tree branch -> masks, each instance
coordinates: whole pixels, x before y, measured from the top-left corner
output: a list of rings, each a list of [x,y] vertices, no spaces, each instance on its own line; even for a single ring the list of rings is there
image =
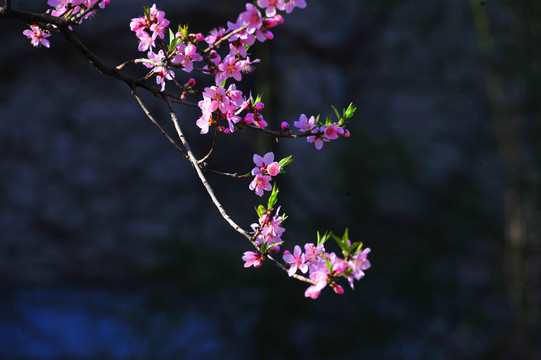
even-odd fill
[[[181,154],[190,161],[213,203],[227,223],[236,231],[245,238],[260,252],[260,249],[255,240],[258,233],[251,235],[238,225],[227,213],[215,195],[204,174],[203,170],[213,173],[236,178],[245,178],[252,175],[241,175],[221,172],[209,169],[204,161],[212,154],[216,143],[216,136],[211,151],[199,162],[195,157],[184,135],[171,101],[194,107],[198,105],[183,101],[180,97],[173,94],[162,92],[156,87],[148,84],[143,80],[129,77],[119,73],[126,65],[138,63],[154,63],[147,59],[137,59],[128,61],[114,68],[110,68],[80,41],[68,27],[73,24],[73,20],[77,21],[85,15],[99,6],[100,1],[80,15],[69,20],[47,14],[37,14],[12,10],[10,0],[5,0],[4,6],[0,7],[0,18],[9,18],[18,19],[30,24],[41,24],[46,28],[54,28],[64,34],[67,40],[73,44],[90,62],[101,73],[125,82],[130,88],[139,105],[149,119]],[[170,137],[151,114],[136,91],[137,87],[144,88],[157,97],[165,101],[168,107],[171,119],[173,123],[184,150]],[[213,49],[219,47],[221,43],[235,34],[244,30],[248,26],[244,26],[226,35],[203,52],[208,53]],[[249,126],[251,128],[262,131],[276,137],[289,137],[293,138],[307,136],[311,134],[296,135],[286,134]],[[263,255],[284,272],[288,272],[287,268],[268,254]],[[298,280],[312,284],[316,283],[312,280],[301,275],[294,274],[292,277]]]
[[[188,159],[188,156],[184,150],[173,140],[159,124],[151,114],[144,104],[136,91],[135,87],[132,88],[132,93],[136,99],[139,105],[144,112],[145,114],[150,120],[160,131],[166,138],[184,157]]]
[[[214,151],[216,146],[219,129],[218,126],[215,126],[215,129],[213,142],[211,148],[207,154],[201,159],[197,161],[198,164],[202,164],[203,163],[211,156]]]
[[[11,2],[8,0],[6,0],[4,7],[0,7],[0,18],[9,18],[21,20],[29,24],[43,24],[45,28],[49,25],[54,25],[61,28],[66,27],[69,23],[63,18],[57,17],[47,14],[41,14],[25,12],[14,10],[11,9]]]
[[[174,125],[180,140],[188,156],[188,160],[192,163],[200,180],[208,193],[212,201],[224,219],[229,223],[232,228],[248,240],[258,249],[257,245],[254,239],[243,229],[232,220],[216,197],[211,186],[209,184],[200,167],[198,166],[197,161],[185,137],[181,128],[177,117],[170,100],[166,96],[162,96],[163,100],[167,103],[169,110],[171,119]]]
[[[232,218],[227,213],[215,195],[211,186],[210,186],[197,162],[197,160],[193,154],[187,141],[180,127],[176,114],[170,101],[165,95],[163,98],[168,105],[171,119],[173,122],[178,135],[187,153],[189,161],[191,162],[195,169],[199,178],[217,209],[218,209],[223,218],[228,222],[233,229],[250,241],[255,248],[259,251],[259,247],[255,240],[255,236],[250,236],[247,232],[234,222]],[[288,269],[282,264],[276,260],[270,255],[266,254],[265,257],[269,259],[274,264],[279,268],[287,273]],[[298,280],[312,284],[316,283],[312,280],[300,275],[295,274],[291,276]]]

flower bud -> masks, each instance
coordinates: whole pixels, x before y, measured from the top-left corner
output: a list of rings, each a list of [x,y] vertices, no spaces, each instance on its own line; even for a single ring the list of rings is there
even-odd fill
[[[344,291],[343,287],[335,283],[331,283],[330,285],[332,289],[333,289],[335,293],[340,294],[340,295],[344,293]]]

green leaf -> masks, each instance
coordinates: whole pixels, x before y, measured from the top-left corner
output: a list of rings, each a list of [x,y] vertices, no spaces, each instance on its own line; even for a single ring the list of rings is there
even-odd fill
[[[169,32],[169,39],[170,39],[168,47],[169,52],[171,52],[172,53],[175,49],[178,42],[178,39],[176,39],[175,35],[170,28],[168,28]]]
[[[250,99],[251,101],[251,105],[254,106],[259,102],[261,102],[262,98],[262,94],[258,94],[256,97],[256,98],[251,97]]]
[[[287,157],[280,160],[279,163],[280,168],[282,169],[286,166],[293,162],[293,158],[291,155]]]
[[[356,255],[362,249],[363,243],[361,242],[356,242],[352,244],[351,249],[354,251],[350,251],[351,256],[352,255]]]
[[[347,242],[348,241],[344,241],[343,238],[340,238],[334,235],[332,235],[333,238],[343,251],[346,255],[349,251],[349,248]]]
[[[332,120],[330,116],[327,116],[326,119],[325,126],[328,126],[332,124]]]
[[[344,120],[350,119],[354,114],[357,109],[355,105],[352,103],[350,103],[347,109],[344,110],[343,113]]]
[[[265,212],[266,210],[264,206],[263,205],[259,205],[256,209],[257,215],[258,213],[258,218],[261,218]]]
[[[277,198],[279,191],[275,183],[273,186],[273,189],[268,201],[268,205],[267,209],[273,209],[277,201]]]
[[[343,241],[347,243],[347,242],[349,239],[348,228],[346,228],[344,232],[343,237],[342,236]]]
[[[266,249],[267,251],[272,248],[276,246],[279,246],[283,244],[284,243],[282,240],[281,242],[273,244],[269,246],[268,246],[266,242],[265,245],[267,245]]]
[[[340,120],[342,117],[339,113],[337,109],[333,106],[331,104],[331,106],[334,111],[336,115],[338,120]]]
[[[324,257],[324,259],[326,263],[329,270],[329,273],[332,273],[332,265],[328,259],[326,258],[328,257]]]
[[[319,232],[318,230],[317,235],[317,245],[321,245],[325,243],[331,236],[335,236],[331,233],[333,232],[327,231],[322,237]]]
[[[184,25],[185,26],[178,25],[178,32],[180,32],[182,33],[184,38],[187,38],[188,34],[188,24]]]

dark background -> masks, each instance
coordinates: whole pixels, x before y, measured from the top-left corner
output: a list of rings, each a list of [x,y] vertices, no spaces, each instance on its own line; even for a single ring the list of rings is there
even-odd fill
[[[126,85],[102,75],[60,35],[51,36],[51,49],[33,48],[21,33],[27,26],[14,20],[1,19],[0,86],[0,359],[541,359],[541,286],[540,172],[541,2],[520,0],[354,1],[308,1],[308,7],[286,16],[273,41],[255,45],[253,56],[262,60],[254,74],[245,78],[243,91],[263,92],[267,120],[275,127],[283,120],[292,124],[300,115],[332,114],[331,105],[342,108],[353,101],[359,109],[349,126],[352,137],[326,144],[321,152],[305,141],[275,140],[248,132],[221,138],[211,165],[219,170],[249,172],[252,154],[273,150],[279,158],[292,154],[296,160],[278,180],[281,207],[287,214],[284,250],[315,240],[315,230],[342,233],[347,226],[352,240],[362,240],[372,251],[367,276],[339,297],[327,289],[317,301],[304,298],[305,285],[291,280],[269,263],[258,269],[243,269],[241,255],[252,247],[227,226],[207,197],[193,170],[145,117]],[[142,14],[149,1],[116,0],[75,32],[110,67],[138,56],[136,36],[129,31],[129,20]],[[233,20],[244,7],[243,1],[159,1],[172,25],[189,23],[191,31],[204,32]],[[253,208],[261,200],[248,190],[248,182],[208,175],[225,208],[245,228],[257,220]],[[198,135],[196,111],[178,107],[183,127],[198,156],[204,155],[211,143],[211,136]],[[165,105],[145,94],[148,108],[168,128]],[[15,9],[39,12],[46,10],[45,1],[12,1]],[[190,76],[177,71],[179,81]]]

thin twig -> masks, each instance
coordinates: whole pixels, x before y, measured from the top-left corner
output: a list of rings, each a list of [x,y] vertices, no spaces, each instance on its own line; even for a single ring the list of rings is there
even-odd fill
[[[201,169],[197,164],[197,160],[193,154],[187,141],[180,127],[177,117],[170,100],[164,96],[163,98],[168,105],[171,119],[173,122],[178,135],[186,151],[189,160],[194,167],[200,180],[207,191],[214,204],[224,219],[229,223],[231,227],[248,240],[259,252],[259,248],[253,236],[250,236],[245,230],[235,223],[233,219],[229,216],[215,195],[212,188],[206,179]],[[282,264],[269,255],[264,256],[283,271],[288,272],[288,269]],[[294,274],[292,277],[311,284],[316,284],[313,280],[300,275]]]
[[[270,255],[266,255],[264,256],[268,259],[275,265],[279,268],[287,273],[288,269],[281,263],[275,259]],[[304,282],[312,284],[316,284],[316,282],[304,276],[296,274],[293,274],[291,277]]]
[[[136,59],[133,59],[125,62],[115,67],[117,68],[114,68],[118,71],[122,70],[125,67],[129,65],[137,64],[146,63],[150,64],[154,66],[163,66],[164,64],[153,61],[147,58],[140,58]]]
[[[97,2],[90,7],[80,13],[77,14],[70,19],[68,20],[74,24],[78,25],[80,20],[85,16],[98,8],[101,2],[102,4],[103,0],[98,0]]]
[[[257,245],[250,235],[232,220],[216,197],[211,186],[210,186],[201,169],[197,164],[197,160],[194,155],[185,137],[181,128],[177,117],[170,100],[165,96],[162,97],[169,107],[170,117],[174,125],[180,140],[188,156],[188,160],[192,163],[200,180],[207,191],[212,201],[222,216],[230,225],[233,229],[250,241],[253,245],[257,247]]]
[[[217,41],[211,46],[210,45],[207,49],[203,50],[203,53],[206,54],[210,52],[212,50],[217,48],[222,45],[220,44],[223,42],[227,40],[234,35],[239,33],[247,29],[248,25],[244,25],[226,35]]]
[[[253,177],[250,173],[242,175],[240,175],[237,173],[230,173],[218,171],[210,168],[208,168],[208,164],[205,162],[198,165],[203,169],[203,170],[214,174],[237,179],[243,179]]]
[[[218,126],[215,126],[214,138],[213,141],[212,146],[208,153],[201,159],[197,161],[198,164],[202,164],[203,163],[211,156],[215,149],[217,141],[219,129]]]
[[[188,156],[184,150],[173,140],[159,124],[151,114],[144,104],[136,91],[135,87],[132,88],[132,93],[136,99],[139,105],[144,112],[145,114],[150,120],[160,131],[166,138],[184,157],[188,159]]]
[[[291,134],[283,132],[270,130],[263,128],[250,124],[251,125],[247,125],[247,127],[253,130],[260,131],[267,134],[271,135],[277,138],[299,138],[311,136],[312,136],[316,135],[312,133],[294,134]]]
[[[18,19],[23,21],[29,24],[46,24],[54,25],[58,27],[63,27],[67,26],[68,22],[63,18],[56,17],[48,14],[39,14],[19,11],[11,9],[10,2],[6,0],[5,6],[0,9],[0,18],[9,18]]]
[[[183,133],[172,104],[172,98],[176,102],[181,102],[186,105],[197,107],[197,105],[182,101],[179,96],[162,92],[157,87],[149,85],[145,81],[124,76],[119,71],[131,62],[124,63],[115,68],[108,67],[77,38],[68,27],[70,23],[66,19],[52,16],[48,14],[36,14],[11,10],[11,0],[5,0],[4,6],[0,7],[0,18],[13,18],[22,20],[28,23],[38,23],[57,26],[64,35],[101,73],[123,81],[130,87],[134,96],[146,115],[176,149],[186,157],[194,167],[199,178],[217,209],[230,226],[249,241],[259,251],[255,238],[238,225],[234,221],[227,213],[217,198],[204,175],[203,170],[222,175],[240,178],[251,176],[225,173],[207,168],[206,163],[199,164],[192,151]],[[135,90],[137,86],[143,88],[154,95],[164,100],[168,106],[171,118],[184,150],[167,134],[150,113]],[[245,25],[224,37],[203,52],[207,53],[235,34],[245,30]],[[253,127],[277,137],[300,137],[309,135],[288,135]],[[264,256],[279,268],[286,272],[289,270],[271,256],[267,254]],[[295,273],[292,277],[298,280],[312,284],[316,283],[310,279]]]

